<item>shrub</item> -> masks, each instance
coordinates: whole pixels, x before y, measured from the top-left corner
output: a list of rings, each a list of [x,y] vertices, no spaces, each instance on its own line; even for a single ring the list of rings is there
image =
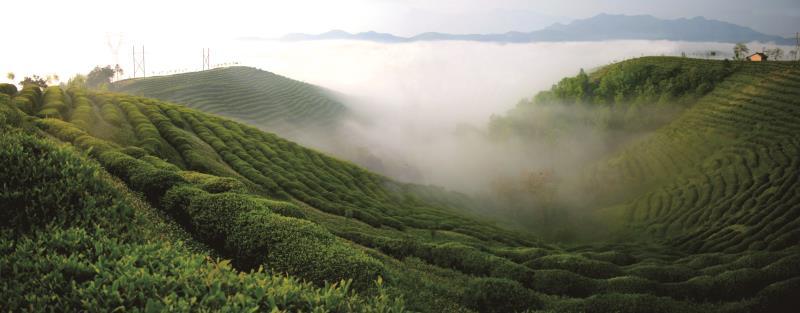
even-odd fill
[[[563,295],[574,297],[586,297],[596,292],[598,285],[595,280],[564,270],[535,270],[533,277],[533,281],[531,284],[531,288],[537,291],[548,294]]]
[[[118,205],[108,194],[111,188],[97,179],[98,167],[79,157],[75,152],[65,148],[58,148],[50,143],[27,134],[13,131],[0,137],[0,175],[3,179],[3,183],[0,187],[0,203],[4,203],[0,212],[0,225],[4,228],[11,228],[18,232],[26,232],[49,224],[60,225],[91,225],[102,220],[109,224],[114,222],[107,220],[108,216],[122,219],[130,218],[130,208]]]
[[[119,151],[130,156],[134,158],[140,159],[147,155],[147,151],[141,148],[133,146],[130,146],[123,148]]]
[[[225,247],[226,237],[236,226],[235,221],[238,215],[248,211],[260,208],[259,204],[246,195],[230,193],[212,194],[184,185],[169,190],[164,198],[164,207],[170,212],[176,212],[180,216],[187,216],[187,224],[198,239],[219,251],[223,251]]]
[[[13,99],[13,102],[14,106],[29,115],[35,113],[35,107],[34,109],[35,104],[27,98],[22,96],[18,96]]]
[[[210,261],[207,256],[188,252],[185,248],[168,242],[134,243],[121,241],[108,236],[113,234],[96,234],[80,228],[50,228],[45,231],[14,241],[0,236],[0,245],[3,249],[0,260],[3,276],[0,285],[3,295],[0,299],[0,307],[11,312],[23,312],[31,309],[48,312],[107,312],[122,309],[138,312],[192,312],[197,311],[248,312],[262,311],[273,312],[375,312],[396,313],[405,312],[403,301],[389,296],[384,288],[379,287],[373,296],[364,296],[354,293],[349,282],[342,281],[319,288],[290,277],[269,274],[262,272],[242,273],[231,267],[228,261]]]
[[[620,294],[613,293],[597,295],[579,301],[567,302],[563,305],[555,306],[553,311],[560,312],[603,313],[607,312],[624,313],[637,313],[641,312],[658,313],[691,312],[703,312],[698,308],[688,303],[677,301],[667,297],[659,297],[651,295],[637,294]]]
[[[90,126],[94,124],[94,111],[93,105],[87,97],[83,96],[78,96],[75,102],[75,108],[72,113],[70,120],[71,123],[84,130],[88,130]]]
[[[658,283],[644,278],[631,276],[621,276],[612,278],[605,281],[604,286],[606,293],[642,293],[657,294],[659,285]]]
[[[108,102],[102,105],[101,112],[101,117],[108,123],[115,126],[119,126],[123,125],[124,121],[124,117],[123,117],[122,113],[115,103]]]
[[[247,193],[247,187],[238,179],[227,177],[220,177],[202,173],[190,171],[181,171],[179,173],[183,178],[197,187],[211,193],[231,192],[242,193]]]
[[[512,280],[497,278],[479,278],[470,280],[466,287],[461,301],[468,307],[479,312],[495,312],[499,313],[522,312],[527,310],[536,309],[541,306],[541,301],[535,293],[527,289],[517,282]]]
[[[186,182],[176,172],[157,168],[149,163],[114,150],[101,152],[97,154],[98,159],[108,171],[126,181],[132,189],[143,193],[146,198],[152,203],[157,205],[164,194],[172,187]]]
[[[797,296],[797,290],[800,290],[800,277],[797,277],[769,285],[757,294],[757,303],[754,305],[753,312],[769,312],[784,313],[795,312],[800,305],[800,297]]]
[[[57,86],[50,86],[45,90],[43,97],[43,104],[38,113],[36,114],[42,117],[48,117],[63,118],[67,115],[69,108],[64,102],[64,95],[62,90]]]
[[[615,265],[611,263],[588,259],[579,255],[569,254],[556,254],[552,255],[544,256],[526,263],[529,267],[536,269],[561,269],[573,272],[591,278],[608,278],[621,275],[621,270]]]
[[[533,271],[523,266],[507,260],[459,243],[450,242],[429,247],[429,255],[422,256],[432,263],[444,267],[454,268],[469,274],[478,275],[485,275],[515,280],[522,283],[526,286],[531,286],[534,276]]]
[[[166,210],[185,222],[197,238],[232,258],[237,267],[247,270],[257,268],[263,265],[275,271],[296,275],[317,283],[332,282],[353,278],[354,286],[360,288],[366,287],[379,276],[383,274],[383,265],[356,249],[350,247],[339,241],[322,227],[307,221],[278,215],[270,212],[267,202],[245,195],[231,193],[211,194],[191,186],[180,186],[170,189],[164,198],[163,204]]]
[[[637,265],[625,271],[630,275],[637,276],[661,282],[678,282],[687,280],[700,274],[697,271],[684,266],[670,265]]]
[[[550,252],[544,249],[540,248],[525,247],[527,248],[509,248],[495,249],[493,252],[497,255],[511,260],[518,263],[523,263],[546,255]]]
[[[585,256],[591,259],[612,263],[616,265],[623,266],[631,265],[637,261],[637,259],[629,254],[617,251],[605,251],[607,252],[591,253],[584,253]]]
[[[141,159],[149,163],[158,169],[166,170],[174,172],[179,172],[181,169],[177,166],[162,159],[154,156],[148,155],[141,157]]]
[[[277,215],[264,210],[253,210],[238,217],[226,244],[226,249],[233,254],[235,262],[245,268],[254,268],[264,263],[272,270],[298,276],[317,283],[333,282],[345,279],[353,279],[353,284],[358,288],[367,288],[377,277],[385,275],[383,265],[365,254],[361,251],[350,247],[339,241],[322,227],[311,222]]]
[[[38,110],[42,102],[43,94],[41,89],[39,86],[31,84],[26,84],[15,98],[15,99],[25,99],[31,111],[26,111],[26,113],[31,114],[35,113],[36,110]]]
[[[9,96],[12,97],[16,95],[18,91],[16,85],[12,84],[4,83],[0,83],[0,94],[4,94]]]
[[[0,94],[0,128],[11,126],[13,127],[21,125],[22,119],[22,115],[20,111],[14,106],[12,106],[10,97],[4,94]]]
[[[307,217],[305,213],[300,210],[298,206],[290,202],[272,200],[260,198],[255,198],[257,202],[268,207],[270,211],[284,216],[304,219]]]

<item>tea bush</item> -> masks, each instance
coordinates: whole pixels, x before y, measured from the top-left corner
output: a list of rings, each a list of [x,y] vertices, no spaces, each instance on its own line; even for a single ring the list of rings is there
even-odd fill
[[[130,218],[129,208],[119,205],[109,193],[109,187],[97,180],[98,168],[77,156],[75,152],[65,148],[57,148],[51,143],[16,130],[12,130],[0,136],[0,177],[4,177],[0,188],[0,203],[4,203],[0,212],[0,227],[11,229],[18,233],[24,233],[50,225],[81,225],[88,226],[98,223],[112,229],[117,220],[124,220]]]
[[[12,97],[16,95],[18,91],[16,85],[12,84],[4,83],[0,83],[0,93],[3,94],[7,95],[10,97]]]
[[[496,278],[479,278],[470,280],[464,292],[462,302],[472,309],[481,312],[495,312],[499,313],[514,312],[522,312],[541,307],[541,301],[535,293],[525,288],[518,282],[506,279]]]

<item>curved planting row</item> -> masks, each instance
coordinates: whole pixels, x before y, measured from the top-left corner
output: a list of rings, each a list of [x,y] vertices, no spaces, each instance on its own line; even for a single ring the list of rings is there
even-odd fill
[[[796,207],[800,204],[798,174],[800,143],[796,138],[800,131],[800,99],[800,83],[792,79],[800,76],[800,67],[779,68],[781,75],[772,75],[770,68],[731,77],[736,83],[713,93],[704,99],[672,127],[696,130],[701,133],[707,128],[702,141],[689,141],[684,137],[673,138],[673,144],[662,146],[660,152],[664,155],[674,154],[668,147],[680,146],[707,150],[709,146],[720,150],[702,156],[690,158],[696,169],[681,176],[675,181],[641,197],[632,204],[629,217],[658,236],[673,238],[672,243],[691,251],[740,251],[744,249],[763,250],[778,250],[800,244],[800,210]]]
[[[297,129],[331,126],[344,113],[345,107],[318,87],[260,70],[243,67],[233,67],[199,72],[119,82],[115,84],[115,89],[134,94],[147,96],[184,104],[190,107],[259,125],[275,131],[292,132]]]
[[[174,170],[159,168],[147,162],[126,154],[124,150],[113,144],[95,138],[71,124],[53,119],[41,119],[37,125],[60,139],[87,150],[110,172],[126,181],[132,189],[142,192],[149,201],[159,206],[181,223],[198,239],[234,261],[241,269],[253,269],[263,266],[279,272],[289,273],[319,283],[353,279],[355,285],[361,288],[369,286],[383,271],[381,264],[358,250],[350,247],[341,242],[323,228],[310,222],[273,213],[269,206],[277,203],[242,194],[226,192],[215,194],[194,187]],[[287,210],[285,204],[278,210]]]

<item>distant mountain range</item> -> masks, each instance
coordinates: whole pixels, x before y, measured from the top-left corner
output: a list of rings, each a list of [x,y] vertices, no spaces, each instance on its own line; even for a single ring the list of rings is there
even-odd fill
[[[668,20],[658,18],[648,15],[621,15],[601,14],[590,18],[578,20],[565,24],[557,23],[540,30],[529,32],[519,32],[513,31],[500,34],[455,34],[428,32],[409,37],[402,37],[387,33],[373,32],[350,33],[340,30],[334,30],[320,34],[291,33],[279,39],[283,41],[331,40],[342,39],[394,43],[403,42],[455,40],[512,43],[540,42],[578,41],[624,40],[661,40],[725,42],[729,43],[758,41],[780,44],[795,44],[793,39],[761,33],[750,28],[726,22],[699,17]]]

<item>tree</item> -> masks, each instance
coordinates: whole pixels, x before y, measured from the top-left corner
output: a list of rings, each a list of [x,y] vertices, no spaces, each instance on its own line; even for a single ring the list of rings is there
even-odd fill
[[[8,72],[7,74],[7,78],[11,81],[13,81],[15,78],[16,77],[14,73],[12,72]]]
[[[51,74],[46,77],[46,82],[49,84],[58,83],[60,80],[59,76],[56,74]]]
[[[86,87],[86,76],[79,74],[78,74],[68,80],[67,87],[69,89],[81,89]]]
[[[743,43],[738,43],[734,46],[733,50],[734,54],[734,60],[740,60],[744,59],[750,51],[750,49]]]
[[[90,88],[98,88],[111,83],[111,79],[115,74],[115,70],[109,65],[101,68],[97,66],[87,75],[86,80],[86,86]]]
[[[115,75],[115,80],[122,76],[123,74],[123,70],[120,66],[119,64],[116,64],[114,69]]]
[[[776,60],[781,60],[784,54],[784,52],[781,48],[777,47],[773,49],[769,49],[765,51],[765,54],[767,54],[769,58],[778,61]]]
[[[46,88],[48,86],[47,81],[46,79],[41,77],[37,75],[35,75],[28,77],[26,76],[19,84],[23,86],[32,84],[38,86],[42,88]]]

